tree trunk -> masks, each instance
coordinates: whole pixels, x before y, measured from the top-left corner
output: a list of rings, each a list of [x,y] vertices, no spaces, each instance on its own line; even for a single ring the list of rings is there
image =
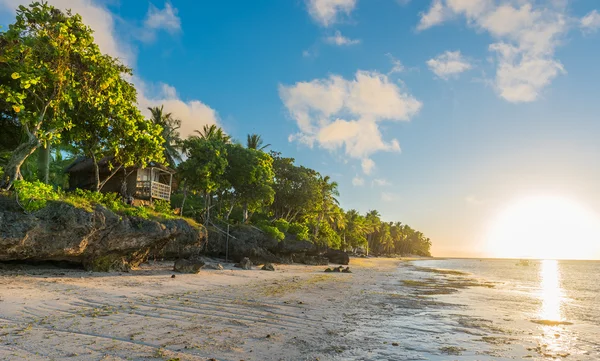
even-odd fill
[[[248,219],[248,203],[246,202],[244,202],[243,211],[243,222],[244,224],[247,223]]]
[[[208,224],[210,219],[210,194],[209,192],[205,192],[205,202],[206,212],[205,223]]]
[[[6,179],[2,181],[2,188],[6,190],[10,189],[15,180],[21,180],[22,177],[20,169],[26,159],[37,149],[39,145],[39,141],[33,134],[28,132],[28,138],[27,142],[21,144],[14,150],[6,168],[5,175]]]
[[[94,169],[94,173],[95,185],[94,190],[97,192],[101,191],[100,190],[100,179],[99,168],[96,157],[92,154],[91,158],[92,158]]]
[[[183,197],[181,206],[180,215],[181,216],[183,217],[184,209],[185,202],[187,197],[187,184],[188,183],[184,184],[183,195]]]
[[[98,191],[102,191],[101,190],[108,181],[120,170],[122,166],[117,166],[113,171],[107,178],[100,183],[99,182]]]
[[[38,178],[44,183],[48,185],[49,181],[50,155],[50,146],[47,142],[46,146],[42,146],[39,150],[38,157]]]

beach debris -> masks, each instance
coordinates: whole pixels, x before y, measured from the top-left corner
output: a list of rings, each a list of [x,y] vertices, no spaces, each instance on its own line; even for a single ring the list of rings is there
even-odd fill
[[[221,270],[225,269],[224,268],[221,264],[217,263],[209,263],[204,266],[204,269]]]
[[[197,274],[200,270],[206,264],[202,261],[198,260],[193,260],[179,259],[174,262],[174,271],[181,273],[190,273]]]
[[[176,276],[177,275],[173,274],[172,273],[171,278],[175,278]]]
[[[246,270],[251,270],[252,268],[252,263],[248,257],[244,257],[239,263],[235,265],[236,268],[240,268]]]
[[[392,345],[393,346],[397,347],[398,345],[399,347],[399,343],[395,342],[393,342]]]
[[[267,333],[266,338],[271,338],[271,336],[272,335],[268,334]]]
[[[261,270],[270,271],[275,271],[275,269],[273,265],[274,264],[269,263],[265,263],[261,269]]]
[[[340,272],[345,273],[352,273],[352,271],[348,268],[350,267],[347,267]]]

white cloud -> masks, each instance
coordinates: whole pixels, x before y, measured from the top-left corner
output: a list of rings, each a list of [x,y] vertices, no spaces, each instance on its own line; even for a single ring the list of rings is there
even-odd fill
[[[593,10],[585,16],[580,20],[580,26],[584,31],[589,32],[594,32],[600,29],[600,14],[597,10]]]
[[[390,60],[392,63],[392,68],[387,74],[388,76],[392,74],[398,73],[402,73],[407,70],[406,69],[402,62],[389,53],[385,54],[390,58]]]
[[[143,83],[138,81],[136,84],[137,88],[142,90],[138,97],[138,102],[143,114],[149,118],[151,112],[146,108],[150,107],[163,105],[166,112],[172,112],[174,117],[182,120],[181,128],[179,130],[181,137],[185,138],[190,135],[196,130],[201,130],[204,125],[209,124],[219,124],[219,118],[217,112],[199,100],[192,100],[184,101],[179,98],[175,88],[167,84],[160,84],[154,88],[159,88],[151,92]]]
[[[435,73],[439,77],[443,79],[447,79],[452,76],[459,74],[472,68],[471,64],[461,55],[460,51],[446,51],[446,52],[434,58],[427,61],[427,64],[431,71]]]
[[[144,26],[149,29],[163,29],[172,34],[176,33],[181,31],[181,21],[177,14],[178,14],[178,10],[171,5],[170,2],[166,2],[163,10],[158,9],[157,7],[150,3],[146,18],[144,22]]]
[[[498,94],[509,102],[530,102],[538,99],[543,90],[555,77],[564,72],[562,64],[554,58],[555,49],[568,29],[565,1],[561,0],[547,1],[519,0],[505,1],[500,4],[492,0],[434,0],[431,6],[437,6],[437,11],[445,16],[434,18],[437,20],[426,22],[424,28],[440,24],[450,18],[464,16],[469,25],[479,30],[487,31],[497,41],[489,46],[489,50],[494,54],[497,68],[493,84]]]
[[[364,158],[361,162],[361,166],[364,173],[368,175],[372,173],[372,172],[375,167],[375,163],[372,159],[368,158]]]
[[[327,27],[339,21],[340,14],[344,14],[347,16],[352,12],[356,5],[357,0],[307,0],[307,4],[309,13],[315,21],[316,21],[321,25]]]
[[[448,13],[441,0],[434,0],[428,11],[420,14],[421,16],[420,22],[417,26],[417,30],[421,31],[442,23],[445,21],[448,16]]]
[[[382,192],[381,195],[381,200],[384,202],[393,202],[398,200],[399,198],[399,196],[397,194],[388,192]]]
[[[384,179],[375,179],[372,181],[372,185],[375,186],[391,186],[392,184],[388,180]]]
[[[385,75],[376,72],[358,71],[354,79],[348,80],[336,75],[307,82],[299,82],[290,86],[279,85],[279,94],[282,101],[299,128],[299,133],[290,136],[290,140],[295,140],[313,147],[316,143],[319,147],[333,151],[343,148],[349,157],[361,160],[363,171],[368,174],[374,165],[369,156],[380,151],[400,151],[399,143],[396,139],[384,140],[379,128],[380,123],[384,121],[407,121],[420,111],[422,104],[411,95],[402,90]]]
[[[325,42],[335,45],[340,46],[346,46],[359,44],[361,41],[358,39],[351,39],[342,35],[340,31],[336,31],[334,35],[325,38]]]
[[[138,77],[133,77],[133,81],[138,91],[138,99],[139,107],[143,114],[148,115],[147,107],[164,105],[165,111],[172,112],[174,116],[182,120],[182,126],[180,130],[181,136],[186,136],[196,129],[201,129],[204,124],[213,124],[219,121],[216,111],[200,101],[193,99],[185,101],[179,98],[174,87],[164,84],[148,84]],[[52,0],[48,3],[60,9],[71,9],[73,13],[80,14],[85,24],[94,30],[94,38],[102,52],[118,58],[130,67],[135,67],[136,62],[134,44],[127,42],[124,37],[120,37],[115,28],[115,22],[112,13],[98,2],[87,0]],[[17,5],[28,5],[31,0],[0,0],[0,12],[9,12],[14,14]],[[164,12],[168,6],[175,15],[176,11],[167,3]]]
[[[363,186],[365,182],[364,178],[362,178],[358,176],[357,176],[353,178],[352,183],[355,186]]]

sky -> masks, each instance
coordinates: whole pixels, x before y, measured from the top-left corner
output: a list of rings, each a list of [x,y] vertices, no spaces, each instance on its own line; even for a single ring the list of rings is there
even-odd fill
[[[50,0],[49,4],[78,13],[93,30],[101,50],[119,58],[133,69],[140,109],[161,104],[183,121],[183,136],[207,124],[217,124],[236,139],[244,140],[247,133],[258,133],[274,149],[338,181],[344,209],[379,210],[384,220],[401,221],[423,232],[432,239],[435,256],[490,256],[484,242],[502,211],[520,199],[534,195],[565,197],[593,215],[600,214],[600,77],[600,3],[596,0],[288,0],[234,1],[150,0]],[[26,0],[0,0],[0,24],[7,25],[14,19],[15,8]]]

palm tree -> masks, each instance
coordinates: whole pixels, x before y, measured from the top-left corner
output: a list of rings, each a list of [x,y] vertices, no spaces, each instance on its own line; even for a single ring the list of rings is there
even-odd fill
[[[381,214],[376,210],[371,210],[366,214],[367,232],[367,254],[368,256],[370,246],[374,235],[377,231],[379,227]]]
[[[194,131],[202,138],[208,140],[217,140],[222,141],[225,143],[230,143],[232,138],[225,133],[222,128],[214,124],[210,125],[206,124],[208,125],[204,125],[202,131],[196,130]]]
[[[314,238],[316,242],[320,226],[326,214],[330,213],[333,206],[339,205],[339,202],[336,197],[339,196],[338,183],[334,181],[330,181],[329,175],[319,179],[319,191],[321,198],[319,202],[319,210],[314,232]]]
[[[177,163],[182,161],[181,154],[181,139],[178,130],[181,126],[181,120],[173,118],[172,113],[165,113],[162,105],[159,107],[149,107],[151,114],[150,121],[155,124],[160,125],[163,129],[161,134],[164,140],[164,158],[171,167],[175,167]]]
[[[247,148],[262,151],[270,146],[271,146],[271,144],[267,144],[263,146],[263,141],[261,136],[257,134],[248,134],[247,137]]]

